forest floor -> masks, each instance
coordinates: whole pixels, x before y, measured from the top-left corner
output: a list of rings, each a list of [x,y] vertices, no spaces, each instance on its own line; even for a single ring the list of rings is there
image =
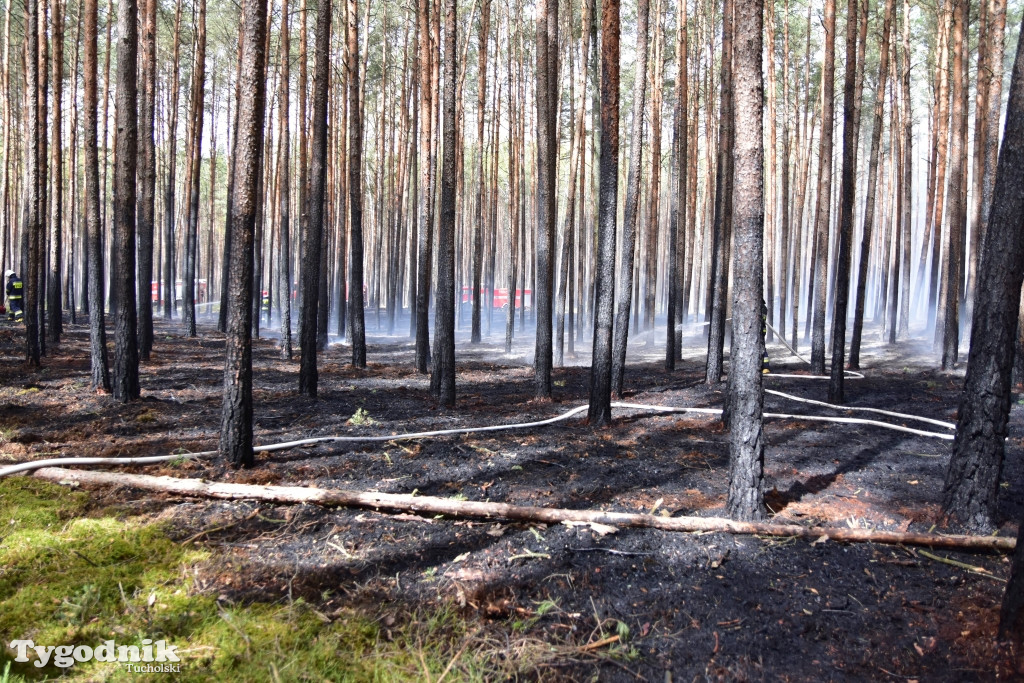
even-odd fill
[[[994,637],[1010,560],[1000,554],[952,552],[900,546],[744,536],[425,517],[363,510],[192,499],[124,488],[90,490],[85,514],[154,520],[174,542],[206,549],[176,580],[191,593],[215,597],[218,605],[288,604],[302,597],[325,626],[358,612],[381,641],[403,636],[406,626],[440,612],[457,615],[458,626],[438,669],[433,661],[410,664],[409,677],[566,680],[920,680],[925,681],[1024,680],[1024,661]],[[406,493],[526,505],[724,517],[728,472],[728,435],[713,417],[617,411],[613,426],[595,431],[579,419],[531,430],[361,445],[333,444],[259,455],[255,469],[237,471],[214,459],[125,470],[222,481]],[[124,405],[89,390],[88,328],[73,324],[36,371],[23,364],[21,327],[0,326],[0,464],[56,456],[137,456],[216,449],[220,417],[224,337],[204,326],[197,339],[182,338],[179,325],[159,321],[152,360],[141,365],[142,400]],[[441,410],[429,393],[429,378],[415,373],[411,342],[369,332],[366,370],[349,366],[350,347],[334,343],[320,357],[318,400],[297,396],[298,360],[283,361],[273,339],[254,342],[256,444],[338,434],[386,434],[544,419],[586,402],[590,358],[581,355],[554,372],[554,402],[533,401],[532,336],[507,357],[496,335],[482,345],[458,344],[457,409]],[[765,427],[767,500],[774,520],[805,525],[920,531],[935,530],[951,442],[867,426],[796,420],[768,420]],[[862,379],[847,381],[847,403],[954,421],[964,372],[940,373],[934,360],[911,344],[865,347]],[[663,332],[651,347],[642,336],[633,345],[625,382],[630,402],[720,408],[724,393],[702,383],[704,347],[698,336],[684,338],[684,360],[673,374],[663,371]],[[1014,404],[999,509],[1000,535],[1012,536],[1024,514],[1024,413]],[[768,377],[766,387],[824,402],[824,381]],[[846,414],[767,395],[766,411],[805,414]],[[807,373],[805,364],[770,344],[774,372]],[[260,665],[267,680],[280,677],[270,654]]]

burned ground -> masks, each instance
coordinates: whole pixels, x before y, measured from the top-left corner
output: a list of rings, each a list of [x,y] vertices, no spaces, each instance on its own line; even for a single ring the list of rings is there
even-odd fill
[[[744,680],[986,680],[1024,676],[1013,652],[994,638],[1009,562],[1005,556],[894,546],[569,525],[551,526],[352,510],[186,499],[123,488],[92,491],[95,507],[164,520],[173,538],[214,549],[193,587],[235,602],[307,599],[328,619],[343,607],[359,606],[381,620],[453,603],[478,631],[500,638],[521,633],[557,645],[557,654],[525,673],[528,678],[627,680]],[[361,445],[330,444],[260,455],[253,470],[234,471],[212,458],[130,471],[225,481],[395,492],[543,506],[722,517],[727,490],[728,436],[713,416],[651,415],[619,410],[611,427],[595,431],[576,418],[546,428]],[[23,365],[18,327],[0,329],[0,460],[6,463],[46,457],[151,455],[216,449],[221,397],[223,337],[206,328],[193,340],[158,322],[152,362],[142,364],[142,400],[124,405],[89,390],[87,327],[70,324],[65,340],[35,372]],[[320,358],[320,398],[313,400],[297,396],[298,363],[281,360],[273,339],[254,343],[256,444],[335,434],[386,434],[546,419],[587,400],[587,359],[554,371],[555,402],[535,402],[529,357],[503,355],[499,344],[459,345],[458,408],[444,411],[430,398],[428,378],[414,372],[412,343],[370,334],[366,371],[348,366],[349,346],[333,345]],[[918,531],[931,531],[937,522],[950,442],[868,426],[771,419],[766,424],[767,499],[775,520],[796,524]],[[866,351],[865,378],[847,382],[847,403],[954,421],[963,373],[940,373],[910,345]],[[718,408],[723,393],[704,386],[700,340],[687,338],[684,360],[673,374],[662,371],[659,347],[638,342],[625,378],[631,403]],[[1014,407],[999,509],[1000,535],[1011,536],[1024,513],[1024,423]],[[825,382],[773,376],[767,388],[825,401]],[[841,413],[768,395],[765,411],[812,415]],[[775,371],[804,373],[803,366],[773,347]]]

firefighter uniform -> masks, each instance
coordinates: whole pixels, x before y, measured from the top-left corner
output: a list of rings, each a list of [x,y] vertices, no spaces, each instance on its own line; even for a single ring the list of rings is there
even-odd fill
[[[769,374],[771,371],[769,358],[767,352],[766,344],[767,326],[767,320],[768,308],[766,302],[762,300],[761,314],[762,320],[762,374]]]
[[[9,270],[6,273],[7,279],[5,292],[8,302],[8,320],[23,321],[23,282],[13,271]]]

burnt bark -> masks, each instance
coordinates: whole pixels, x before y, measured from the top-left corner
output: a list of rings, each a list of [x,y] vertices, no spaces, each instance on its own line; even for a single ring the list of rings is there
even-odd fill
[[[156,156],[154,135],[156,76],[156,32],[157,0],[143,0],[141,31],[142,58],[140,72],[141,80],[139,110],[139,163],[138,242],[138,347],[140,360],[149,360],[153,343],[153,305],[151,293],[151,283],[153,279],[153,259],[155,222]]]
[[[435,324],[434,355],[430,389],[442,406],[453,407],[455,402],[455,273],[456,171],[456,79],[457,63],[456,0],[444,0],[444,47],[443,70],[444,74],[443,113],[441,188]]]
[[[992,207],[979,270],[978,293],[972,324],[969,358],[958,414],[957,429],[944,487],[943,509],[946,519],[972,529],[988,531],[994,524],[1011,398],[1011,380],[1020,291],[1024,275],[1024,195],[1019,191],[1024,184],[1024,45],[1023,41],[1018,47],[1010,89],[1004,136],[997,165]]]
[[[63,146],[62,137],[63,117],[62,112],[64,59],[63,54],[64,33],[62,0],[51,0],[51,40],[53,47],[52,72],[53,96],[53,108],[51,142],[51,190],[52,194],[49,229],[48,269],[46,275],[46,286],[47,340],[54,345],[59,343],[62,331],[62,278],[64,249],[62,245],[63,227]]]
[[[645,100],[646,93],[649,22],[649,0],[637,0],[637,45],[636,52],[637,66],[633,92],[629,161],[627,179],[619,274],[615,295],[615,320],[613,342],[612,389],[620,398],[623,394],[624,372],[627,352],[630,314],[633,294],[635,243],[636,228],[639,212],[640,177],[641,173]]]
[[[236,467],[250,467],[254,462],[252,424],[253,419],[252,382],[252,325],[253,255],[260,169],[262,164],[266,79],[264,75],[266,56],[265,38],[267,7],[266,0],[243,0],[241,29],[243,41],[240,98],[237,105],[238,121],[235,132],[237,142],[233,156],[234,172],[232,223],[228,227],[233,234],[228,284],[228,309],[223,398],[219,447],[222,457]],[[329,6],[329,0],[321,0],[321,4]]]
[[[874,105],[871,143],[868,165],[868,174],[860,258],[859,262],[852,337],[850,347],[849,365],[851,369],[859,369],[860,349],[862,338],[867,279],[875,216],[876,194],[878,185],[880,147],[883,124],[884,105],[886,86],[888,80],[891,28],[894,9],[894,0],[886,0],[879,51],[880,65]]]
[[[118,304],[114,311],[115,333],[113,387],[113,397],[119,401],[126,402],[139,398],[140,393],[138,367],[137,324],[135,281],[136,193],[137,149],[137,54],[138,48],[137,5],[135,0],[120,0],[117,11],[118,31],[118,46],[116,100],[116,149],[113,188],[113,238],[118,268],[114,273],[112,284],[114,299]]]
[[[826,314],[828,253],[832,182],[835,58],[835,0],[826,0],[824,18],[825,42],[822,88],[822,119],[817,188],[817,204],[815,216],[813,278],[813,304],[811,371],[819,375],[825,374],[825,322]]]
[[[763,45],[763,0],[737,0],[735,4],[735,24],[744,28],[735,35],[733,87],[736,120],[744,123],[736,128],[732,153],[733,161],[734,283],[731,357],[728,406],[730,410],[730,482],[726,509],[731,518],[746,521],[765,519],[763,478],[764,450],[762,418],[763,394],[761,366],[763,353],[761,306],[763,297],[764,171],[763,123],[764,89],[761,61]]]
[[[953,16],[952,39],[953,43],[951,137],[950,155],[951,161],[949,177],[950,199],[947,205],[946,228],[946,249],[943,256],[944,276],[940,291],[940,302],[943,308],[942,347],[942,369],[951,369],[958,361],[960,288],[962,281],[961,265],[966,215],[967,106],[967,87],[963,72],[968,48],[966,44],[968,11],[967,0],[953,0]]]
[[[314,60],[314,87],[312,121],[312,148],[308,219],[302,227],[302,259],[301,274],[302,294],[300,328],[301,355],[300,360],[299,393],[311,397],[316,398],[318,381],[317,352],[318,314],[320,291],[322,238],[326,221],[327,123],[328,90],[330,65],[329,54],[331,23],[331,0],[320,0],[317,13],[317,27]]]
[[[97,139],[97,117],[98,101],[97,72],[98,62],[97,55],[98,11],[97,0],[84,0],[84,94],[83,107],[86,214],[88,261],[88,294],[90,326],[91,384],[94,391],[110,392],[112,387],[110,377],[103,302],[104,274],[100,212],[99,167]]]
[[[857,161],[857,113],[859,94],[856,87],[858,68],[858,35],[857,24],[859,17],[858,0],[849,0],[847,15],[846,67],[844,80],[843,139],[840,196],[841,202],[837,267],[833,306],[831,370],[828,391],[828,401],[835,404],[843,403],[844,398],[846,325],[849,299],[850,273],[856,182],[855,177]]]
[[[198,264],[198,237],[202,135],[204,112],[206,37],[206,0],[200,0],[199,4],[195,61],[193,73],[192,96],[190,109],[191,151],[189,179],[189,193],[186,224],[185,263],[182,294],[183,298],[183,316],[187,336],[196,337],[196,320],[195,299]]]
[[[347,80],[349,99],[348,113],[349,133],[349,157],[348,161],[350,241],[351,254],[349,272],[348,296],[349,314],[351,318],[350,337],[352,348],[352,362],[355,367],[364,368],[366,364],[366,351],[363,288],[363,250],[362,173],[362,108],[360,100],[359,55],[359,30],[356,0],[348,0],[347,22],[348,26],[348,76]]]
[[[538,174],[537,179],[537,225],[535,250],[536,262],[534,297],[534,310],[536,318],[534,395],[538,398],[551,398],[551,377],[553,358],[553,314],[555,235],[557,219],[556,184],[557,179],[559,78],[558,0],[541,0],[537,23],[537,153]]]
[[[667,371],[673,371],[681,350],[681,340],[675,327],[685,311],[686,299],[680,296],[686,289],[679,280],[686,277],[685,269],[681,267],[685,258],[687,226],[687,187],[689,158],[687,117],[688,113],[688,78],[687,59],[688,51],[686,3],[681,1],[677,6],[678,20],[676,52],[677,58],[676,97],[673,131],[673,160],[675,185],[673,191],[669,227],[669,237],[668,274],[666,284],[668,295],[666,322],[666,348],[665,367]]]
[[[601,24],[600,146],[599,167],[597,253],[595,272],[594,336],[590,380],[588,421],[597,428],[611,421],[612,336],[618,179],[620,10],[619,0],[603,0]]]

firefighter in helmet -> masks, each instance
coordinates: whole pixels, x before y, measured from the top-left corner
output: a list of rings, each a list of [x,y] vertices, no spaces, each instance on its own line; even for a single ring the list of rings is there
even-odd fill
[[[12,269],[5,272],[6,284],[5,292],[7,300],[8,320],[23,321],[23,282]]]

